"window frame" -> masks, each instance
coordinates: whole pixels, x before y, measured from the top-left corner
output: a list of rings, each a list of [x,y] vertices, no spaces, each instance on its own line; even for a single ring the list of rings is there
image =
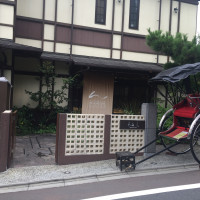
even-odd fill
[[[103,18],[103,22],[98,21],[98,17],[96,16],[101,15],[97,13],[98,7],[99,7],[98,4],[98,0],[96,0],[96,4],[95,8],[96,6],[95,11],[95,24],[99,24],[104,25],[106,24],[106,14],[107,0],[103,0],[104,2],[104,11]]]
[[[139,28],[139,19],[140,5],[140,0],[130,0],[130,4],[129,15],[129,29],[131,29],[138,30]],[[138,6],[137,10],[138,8],[137,13],[133,13],[135,12],[130,8],[134,7],[130,5],[133,4],[131,2],[135,3],[132,1],[138,1]],[[136,15],[136,22],[135,20],[136,24],[134,27],[131,27],[131,22],[132,18],[131,20],[131,15],[135,15],[134,14]]]

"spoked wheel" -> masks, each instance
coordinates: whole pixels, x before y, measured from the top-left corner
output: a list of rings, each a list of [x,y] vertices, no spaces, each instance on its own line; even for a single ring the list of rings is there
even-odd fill
[[[170,109],[164,114],[160,122],[159,127],[160,132],[162,132],[166,131],[170,129],[173,123],[173,109]],[[179,143],[179,144],[167,150],[170,152],[174,154],[184,154],[190,151],[190,142],[189,140],[185,140],[183,143]],[[173,143],[177,143],[177,141],[174,141],[174,140],[162,137],[160,137],[162,143],[165,148],[166,148],[173,144]]]
[[[196,161],[200,164],[200,121],[197,121],[197,123],[194,128],[191,134],[190,145],[191,151],[193,156]]]

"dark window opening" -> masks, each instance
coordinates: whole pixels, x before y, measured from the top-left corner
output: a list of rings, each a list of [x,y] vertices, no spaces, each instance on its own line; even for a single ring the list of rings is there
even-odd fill
[[[70,112],[77,113],[81,113],[82,105],[83,86],[83,77],[80,75],[70,87],[69,94],[69,100],[70,98],[69,104],[69,108]]]
[[[132,29],[138,29],[139,18],[139,14],[140,0],[130,0],[130,6],[129,21],[129,28]]]
[[[106,18],[106,0],[96,0],[96,8],[95,19],[95,23],[100,24],[105,24]]]
[[[140,80],[130,80],[121,78],[117,78],[116,80],[115,78],[114,89],[113,108],[113,113],[118,114],[132,114],[136,115],[141,114],[141,107],[142,103],[144,103],[148,102],[148,92],[149,88],[147,86],[147,81],[143,80],[139,81]]]

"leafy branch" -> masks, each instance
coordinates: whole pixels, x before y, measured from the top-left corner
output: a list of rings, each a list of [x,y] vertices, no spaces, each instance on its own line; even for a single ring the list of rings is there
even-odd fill
[[[164,33],[160,30],[152,31],[149,28],[148,31],[149,35],[147,35],[146,40],[147,44],[156,52],[163,55],[170,56],[173,62],[169,62],[165,64],[164,68],[170,68],[176,66],[182,65],[187,63],[191,63],[200,62],[200,50],[199,35],[197,38],[196,36],[191,40],[193,41],[189,41],[187,36],[186,34],[178,33],[174,36],[172,35],[168,32]]]

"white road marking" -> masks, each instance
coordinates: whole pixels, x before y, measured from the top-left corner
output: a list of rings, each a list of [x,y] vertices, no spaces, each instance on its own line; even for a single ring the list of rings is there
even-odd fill
[[[110,195],[98,197],[91,198],[87,199],[82,199],[85,200],[113,200],[123,198],[135,197],[149,195],[161,193],[170,192],[185,190],[191,189],[195,189],[200,188],[200,183],[196,183],[198,184],[194,184],[184,185],[176,186],[160,188],[151,189],[139,191],[125,193]]]

